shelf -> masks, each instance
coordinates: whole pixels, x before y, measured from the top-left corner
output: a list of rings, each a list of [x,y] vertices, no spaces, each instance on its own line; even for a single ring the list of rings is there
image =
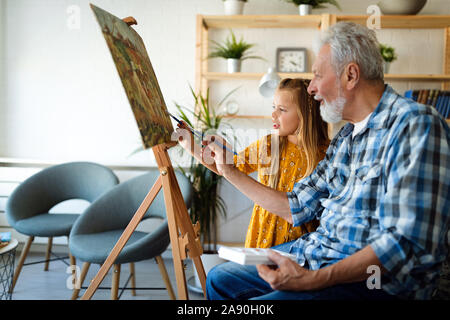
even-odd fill
[[[263,77],[264,73],[246,73],[242,72],[236,73],[230,73],[212,72],[208,72],[204,75],[207,80],[230,80],[234,79],[247,80],[258,80]],[[312,79],[313,75],[312,73],[279,73],[280,78],[293,78]]]
[[[223,118],[232,119],[271,119],[271,116],[255,115],[224,115]]]
[[[321,28],[323,15],[310,15],[306,16],[294,15],[238,15],[234,16],[220,15],[215,16],[203,16],[203,23],[206,28],[299,28]],[[450,27],[450,15],[381,15],[381,28],[390,28],[405,29],[409,28],[422,29],[434,29]],[[366,25],[369,15],[336,15],[336,21],[349,21]]]
[[[419,81],[439,81],[437,82],[446,81],[450,81],[450,75],[442,74],[385,74],[385,78],[386,80]]]
[[[238,15],[232,16],[223,15],[219,16],[203,16],[203,23],[206,28],[281,28],[319,28],[322,20],[322,15],[310,15],[306,16],[294,15]]]
[[[413,81],[436,81],[440,82],[445,81],[450,81],[450,75],[440,74],[385,74],[385,80]],[[258,80],[263,77],[264,73],[246,73],[242,72],[236,73],[207,72],[203,76],[208,80]],[[307,79],[311,80],[313,77],[313,73],[279,73],[280,78],[298,78]]]
[[[380,20],[381,24],[380,28],[405,29],[411,28],[414,29],[434,29],[445,28],[450,26],[450,15],[382,15]],[[344,21],[348,21],[353,22],[359,24],[366,25],[369,15],[362,15],[358,16],[352,15],[336,15],[336,22]]]

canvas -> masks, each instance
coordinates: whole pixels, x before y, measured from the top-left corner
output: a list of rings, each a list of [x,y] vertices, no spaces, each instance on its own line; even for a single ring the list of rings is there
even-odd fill
[[[135,30],[122,20],[107,12],[91,4],[91,7],[96,17],[111,53],[137,123],[143,142],[144,148],[150,148],[156,145],[166,143],[171,141],[171,135],[174,130],[155,74],[151,63],[142,39]]]

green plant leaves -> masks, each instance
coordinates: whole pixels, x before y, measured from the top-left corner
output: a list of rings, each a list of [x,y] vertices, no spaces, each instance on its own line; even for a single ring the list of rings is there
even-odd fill
[[[238,42],[235,35],[230,29],[230,35],[223,44],[213,40],[210,41],[216,46],[213,50],[208,56],[208,58],[240,59],[242,60],[249,59],[260,59],[265,60],[264,58],[257,56],[250,56],[250,52],[248,52],[249,49],[255,46],[255,44],[251,44],[244,41],[242,37]]]

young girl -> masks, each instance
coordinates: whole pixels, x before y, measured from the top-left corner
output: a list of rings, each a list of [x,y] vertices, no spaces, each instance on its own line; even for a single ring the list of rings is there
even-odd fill
[[[258,180],[263,184],[284,192],[292,191],[294,183],[312,173],[318,162],[324,158],[329,142],[327,130],[327,125],[320,116],[319,102],[315,101],[306,91],[310,81],[299,79],[287,79],[281,81],[274,95],[274,103],[272,115],[273,127],[275,136],[269,135],[251,144],[244,150],[234,157],[234,163],[239,170],[247,174],[258,171]],[[246,237],[245,247],[268,248],[294,240],[306,233],[315,231],[319,223],[315,220],[295,228],[284,219],[255,204],[252,213]],[[202,163],[201,157],[194,149],[187,139],[180,138],[180,144]],[[279,150],[272,156],[271,152],[273,139],[277,139]],[[210,167],[215,171],[215,164]]]

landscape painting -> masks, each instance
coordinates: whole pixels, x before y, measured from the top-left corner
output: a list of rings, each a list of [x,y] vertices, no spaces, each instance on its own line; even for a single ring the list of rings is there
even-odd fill
[[[122,20],[99,8],[91,4],[92,11],[93,10],[110,51],[117,69],[130,104],[138,126],[143,141],[144,149],[150,148],[156,145],[166,143],[171,141],[171,135],[174,130],[157,80],[151,63],[142,39],[135,30]]]

